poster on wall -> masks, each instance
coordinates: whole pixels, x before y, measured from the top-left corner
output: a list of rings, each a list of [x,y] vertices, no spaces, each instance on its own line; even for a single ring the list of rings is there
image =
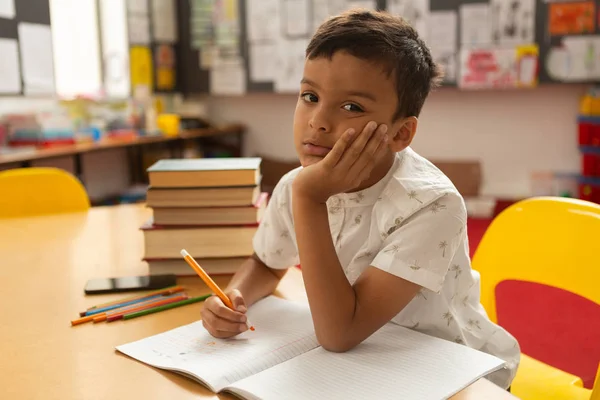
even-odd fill
[[[460,78],[457,86],[463,89],[496,89],[526,87],[533,87],[537,85],[539,51],[536,44],[509,48],[481,49],[462,49],[460,53]]]
[[[494,43],[502,46],[533,43],[535,38],[535,12],[536,0],[491,0],[492,30],[492,39]]]
[[[154,55],[155,57],[156,79],[156,86],[157,90],[164,90],[169,91],[175,89],[176,80],[175,65],[176,61],[174,48],[170,45],[164,44],[156,46]]]
[[[563,38],[560,45],[550,49],[545,60],[545,67],[548,74],[554,80],[565,82],[580,82],[600,79],[600,35],[586,35],[584,36],[571,36]]]
[[[595,29],[595,3],[592,1],[582,1],[578,2],[564,2],[550,3],[548,10],[548,33],[552,36],[557,36],[575,34],[592,33]]]

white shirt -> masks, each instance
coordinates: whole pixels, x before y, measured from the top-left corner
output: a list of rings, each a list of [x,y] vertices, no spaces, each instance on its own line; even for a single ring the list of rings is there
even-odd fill
[[[516,372],[520,357],[520,348],[515,338],[490,320],[480,303],[479,273],[471,269],[466,226],[466,209],[463,199],[449,179],[436,167],[408,147],[396,156],[393,166],[383,179],[367,189],[357,192],[334,195],[327,201],[330,230],[339,260],[349,282],[353,284],[363,271],[372,266],[422,286],[422,290],[402,311],[393,318],[392,322],[430,335],[449,340],[492,354],[506,361],[506,367],[488,376],[491,381],[504,388],[509,386]],[[292,182],[302,167],[287,173],[276,186],[253,242],[255,253],[270,268],[286,268],[300,263],[292,214]]]

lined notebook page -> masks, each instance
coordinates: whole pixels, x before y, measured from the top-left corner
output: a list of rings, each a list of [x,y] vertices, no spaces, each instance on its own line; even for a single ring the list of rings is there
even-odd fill
[[[503,361],[495,357],[455,343],[432,337],[394,325],[388,324],[354,349],[346,353],[333,353],[325,351],[320,347],[284,363],[238,382],[227,389],[245,398],[268,400],[272,399],[301,400],[312,398],[356,400],[375,399],[439,400],[448,398],[483,376],[501,367]]]
[[[119,351],[140,361],[158,368],[168,369],[185,373],[203,382],[212,390],[217,392],[227,385],[313,349],[318,346],[308,305],[289,301],[272,296],[258,302],[248,310],[248,317],[257,330],[248,331],[232,339],[216,339],[207,332],[200,321],[138,341],[117,347]]]

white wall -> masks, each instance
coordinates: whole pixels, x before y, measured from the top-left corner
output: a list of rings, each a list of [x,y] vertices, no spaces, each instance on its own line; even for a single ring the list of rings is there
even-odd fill
[[[580,161],[577,149],[577,129],[576,120],[580,95],[584,93],[586,86],[572,85],[548,85],[532,90],[466,92],[448,88],[441,89],[431,95],[420,118],[420,124],[413,148],[426,157],[438,160],[467,160],[480,159],[483,167],[483,195],[513,198],[530,195],[530,174],[535,171],[578,171]],[[295,158],[291,129],[296,95],[253,94],[240,98],[207,98],[207,109],[209,117],[221,122],[241,122],[248,126],[246,146],[248,155],[258,153],[287,160]]]

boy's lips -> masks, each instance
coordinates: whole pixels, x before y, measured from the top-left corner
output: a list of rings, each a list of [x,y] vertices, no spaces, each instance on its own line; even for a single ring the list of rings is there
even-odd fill
[[[319,156],[323,157],[327,155],[331,150],[331,148],[314,144],[312,143],[305,142],[303,145],[304,152],[308,155]]]

